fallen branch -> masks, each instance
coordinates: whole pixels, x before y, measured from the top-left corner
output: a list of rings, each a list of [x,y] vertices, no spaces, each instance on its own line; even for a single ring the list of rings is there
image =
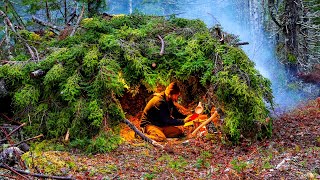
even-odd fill
[[[32,46],[31,46],[34,50],[36,54],[37,60],[38,63],[40,61],[39,56],[39,54],[36,48]]]
[[[34,16],[32,16],[32,20],[37,23],[43,26],[46,26],[58,31],[61,31],[63,28],[52,24],[48,22],[46,22],[42,20],[41,19]]]
[[[25,25],[21,18],[21,16],[19,16],[16,10],[11,1],[7,0],[5,0],[6,4],[6,8],[8,8],[8,6],[11,10],[13,16],[16,20],[16,21],[19,25],[20,27],[21,25],[22,29],[25,29]]]
[[[19,172],[18,173],[19,170],[12,168],[8,165],[4,163],[4,165],[0,164],[0,168],[4,168],[9,170],[18,175],[25,179],[30,179],[28,177],[24,176]]]
[[[6,174],[1,174],[2,177],[6,177],[10,179],[19,179],[15,176],[14,176]]]
[[[123,119],[123,122],[126,124],[137,134],[145,141],[151,144],[156,147],[161,148],[159,149],[164,149],[164,146],[163,146],[157,142],[151,139],[144,134],[139,130],[128,120],[127,119]]]
[[[164,53],[164,42],[163,38],[159,35],[156,36],[160,39],[161,43],[161,49],[159,54],[161,57]]]
[[[43,137],[43,134],[40,134],[40,135],[30,138],[27,139],[13,145],[11,146],[17,146],[28,141],[30,141],[38,138]]]
[[[17,32],[15,28],[8,17],[7,16],[4,12],[0,10],[0,16],[3,16],[4,17],[4,21],[6,25],[10,27],[11,29],[24,44],[27,48],[33,60],[34,60],[38,59],[36,58],[34,53],[30,46],[29,45]]]
[[[7,120],[14,123],[21,125],[23,123],[13,120],[4,114],[2,113],[0,113],[1,117],[2,116]]]
[[[78,28],[84,13],[84,7],[83,5],[82,10],[77,20],[77,22],[72,31],[70,35],[71,38],[75,33],[77,28]]]
[[[21,170],[9,167],[7,164],[6,166],[1,164],[0,163],[0,168],[3,168],[11,171],[17,174],[23,174],[35,177],[42,178],[56,179],[65,180],[73,180],[75,179],[71,177],[57,176],[53,176],[41,174],[37,174],[28,172]],[[24,176],[23,176],[24,178],[28,179],[30,178],[28,178]]]
[[[69,20],[68,20],[66,24],[70,24],[73,19],[77,16],[76,13],[76,6],[71,13],[70,16],[71,16]]]
[[[1,143],[5,141],[9,139],[6,138],[9,137],[18,130],[22,127],[26,125],[26,123],[24,123],[22,124],[8,134],[6,135],[7,137],[3,139],[0,140],[0,144]]]

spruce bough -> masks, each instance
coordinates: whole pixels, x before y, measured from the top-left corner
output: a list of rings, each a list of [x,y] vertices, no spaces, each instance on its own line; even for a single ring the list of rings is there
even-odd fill
[[[269,80],[265,78],[254,68],[254,64],[240,48],[234,47],[229,44],[220,44],[213,29],[209,28],[200,20],[190,20],[172,17],[168,20],[161,17],[147,16],[138,14],[127,16],[120,16],[107,20],[98,17],[83,19],[75,36],[59,41],[53,38],[33,36],[29,35],[29,38],[35,37],[37,49],[43,53],[44,57],[42,61],[23,64],[0,66],[0,78],[4,79],[13,101],[14,119],[27,123],[26,132],[30,136],[43,133],[47,139],[63,137],[69,128],[72,144],[82,143],[89,144],[90,151],[101,152],[114,148],[122,141],[118,138],[119,122],[131,113],[124,111],[122,101],[128,94],[135,97],[141,96],[146,97],[152,93],[159,86],[166,86],[172,81],[179,81],[184,92],[182,103],[186,105],[192,101],[204,101],[207,110],[213,105],[223,107],[226,117],[224,121],[223,130],[234,142],[238,141],[241,135],[249,135],[256,121],[266,124],[266,130],[254,134],[262,137],[271,135],[271,123],[264,123],[269,113],[266,104],[272,105],[272,93]],[[31,78],[29,73],[38,69],[46,71],[45,77]],[[160,56],[161,41],[157,38],[159,34],[165,42],[164,54]],[[104,120],[107,124],[111,133],[102,128]],[[130,106],[142,109],[144,105],[131,104]],[[141,93],[140,89],[146,89],[150,94]],[[19,55],[21,62],[31,57],[25,55],[23,60]]]

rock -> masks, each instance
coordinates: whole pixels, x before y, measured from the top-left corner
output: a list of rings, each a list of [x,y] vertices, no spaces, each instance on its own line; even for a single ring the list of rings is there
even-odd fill
[[[20,156],[25,152],[21,151],[18,147],[11,147],[4,149],[0,154],[0,162],[7,164],[10,166],[13,166],[19,162]]]

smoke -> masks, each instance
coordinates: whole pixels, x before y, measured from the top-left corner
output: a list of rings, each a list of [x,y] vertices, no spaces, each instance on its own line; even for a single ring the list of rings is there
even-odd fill
[[[303,84],[292,77],[292,75],[278,60],[275,53],[275,46],[272,35],[264,31],[263,20],[263,6],[261,1],[253,0],[242,1],[236,0],[222,0],[218,1],[214,0],[197,0],[193,3],[200,2],[197,6],[188,6],[187,3],[184,7],[185,13],[180,16],[185,18],[202,19],[210,28],[216,24],[220,24],[225,31],[232,34],[238,35],[241,41],[249,42],[249,45],[241,47],[255,64],[256,69],[265,77],[269,79],[272,83],[273,95],[274,95],[275,109],[278,111],[284,111],[289,110],[295,107],[300,103],[309,99],[316,97],[318,95],[313,91],[318,87],[308,84]]]
[[[249,42],[249,44],[242,47],[248,56],[256,65],[256,69],[265,77],[271,80],[274,98],[276,106],[275,108],[281,111],[285,111],[291,109],[301,102],[309,99],[314,98],[319,94],[313,90],[318,87],[308,84],[302,84],[295,79],[291,75],[282,64],[280,64],[275,54],[275,47],[272,35],[264,31],[263,24],[263,11],[261,1],[255,0],[195,0],[187,2],[182,0],[177,0],[174,4],[166,5],[164,0],[157,3],[137,3],[140,1],[134,1],[133,8],[147,14],[157,14],[162,15],[175,14],[179,14],[178,17],[190,19],[201,19],[210,27],[220,23],[224,31],[233,34],[238,35],[241,41]],[[125,3],[123,4],[126,8],[129,5]],[[118,13],[122,10],[114,9]]]

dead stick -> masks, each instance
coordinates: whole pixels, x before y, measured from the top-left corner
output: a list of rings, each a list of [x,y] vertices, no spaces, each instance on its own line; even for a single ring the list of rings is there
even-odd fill
[[[24,176],[17,171],[16,169],[12,168],[5,163],[4,162],[4,166],[0,164],[0,167],[4,167],[4,168],[9,170],[22,177],[25,179],[30,179],[28,177]]]
[[[218,112],[219,111],[215,111],[213,115],[208,119],[198,126],[191,134],[193,136],[204,126],[208,124],[208,123],[219,115]]]
[[[61,31],[63,28],[52,24],[48,22],[46,22],[42,20],[41,19],[34,16],[32,16],[32,20],[37,23],[41,25],[46,26],[58,31]]]
[[[17,146],[25,142],[36,139],[44,136],[42,135],[44,134],[40,134],[40,135],[30,138],[27,139],[13,145],[13,146]]]
[[[4,12],[0,10],[0,15],[4,17],[4,21],[6,25],[8,25],[11,29],[16,35],[24,44],[27,48],[33,60],[36,60],[35,55],[28,43],[18,34],[15,28],[10,20]]]
[[[155,146],[156,147],[163,149],[165,148],[162,145],[155,141],[151,139],[144,134],[133,125],[129,120],[125,119],[123,119],[124,123],[126,124],[136,133],[144,140],[149,143]]]
[[[16,123],[20,125],[23,123],[16,121],[15,121],[9,118],[9,117],[2,113],[0,113],[1,117],[2,116],[9,121],[12,122]]]
[[[72,23],[71,22],[76,16],[76,6],[70,14],[71,17],[70,18],[67,22],[66,24]]]
[[[161,57],[164,53],[164,42],[163,38],[159,35],[157,35],[161,42],[161,49],[159,54],[160,54]]]
[[[25,171],[13,168],[12,168],[8,166],[7,167],[1,164],[0,163],[0,168],[4,168],[9,170],[13,172],[18,172],[16,173],[24,174],[35,177],[44,178],[54,179],[69,180],[74,180],[74,178],[70,177],[57,176],[53,176],[41,174],[30,173]],[[30,178],[25,178],[28,179]]]
[[[15,132],[22,127],[26,125],[26,123],[24,123],[22,124],[12,131],[7,135],[9,137]],[[0,143],[9,139],[5,138],[5,139],[1,139],[0,142]]]
[[[70,37],[72,37],[75,33],[75,32],[79,25],[81,21],[82,17],[84,13],[84,7],[83,5],[82,10],[77,20],[76,24],[73,29],[71,33],[70,32]]]
[[[14,144],[14,143],[8,135],[6,131],[3,127],[0,126],[1,130],[5,135],[7,140],[8,140],[11,145]]]
[[[0,176],[6,177],[10,179],[20,179],[18,178],[17,177],[6,174],[1,174]]]

